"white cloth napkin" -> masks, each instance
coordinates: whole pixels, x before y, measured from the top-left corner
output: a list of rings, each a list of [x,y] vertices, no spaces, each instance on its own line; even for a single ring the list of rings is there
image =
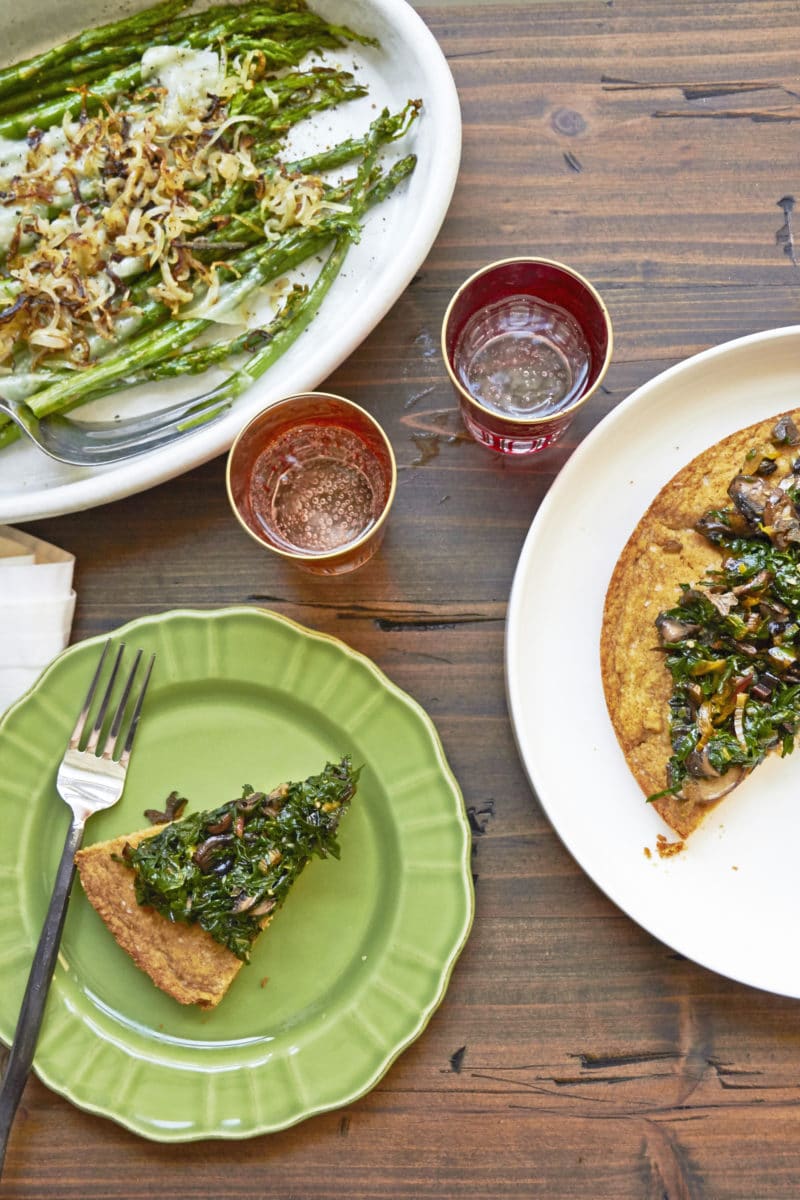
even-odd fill
[[[76,597],[73,587],[74,556],[37,538],[7,526],[0,526],[0,713],[31,686],[41,671],[69,642]]]

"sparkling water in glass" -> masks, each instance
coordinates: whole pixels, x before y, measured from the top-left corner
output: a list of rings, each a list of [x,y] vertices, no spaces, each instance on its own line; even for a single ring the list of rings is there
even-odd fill
[[[498,301],[475,313],[465,328],[455,356],[455,366],[461,381],[474,397],[489,408],[506,415],[524,418],[558,412],[580,394],[588,375],[592,353],[580,325],[566,310],[528,295],[518,294]]]

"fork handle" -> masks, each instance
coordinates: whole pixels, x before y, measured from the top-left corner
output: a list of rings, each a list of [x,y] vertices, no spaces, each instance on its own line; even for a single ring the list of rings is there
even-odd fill
[[[30,1071],[50,985],[56,962],[75,868],[74,857],[82,841],[85,820],[73,817],[66,838],[57,873],[50,903],[33,960],[0,1092],[0,1175],[3,1168],[7,1144],[14,1117]]]

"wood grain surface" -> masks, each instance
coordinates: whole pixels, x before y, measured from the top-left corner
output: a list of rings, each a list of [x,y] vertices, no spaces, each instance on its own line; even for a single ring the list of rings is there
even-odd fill
[[[464,793],[473,826],[477,909],[474,929],[443,1004],[422,1036],[362,1101],[270,1137],[166,1147],[143,1141],[107,1120],[83,1113],[33,1079],[27,1087],[8,1155],[1,1197],[138,1200],[148,1197],[307,1200],[413,1200],[430,1197],[613,1200],[792,1200],[800,1194],[800,1009],[797,1002],[746,988],[683,960],[614,908],[565,852],[532,793],[517,756],[504,698],[504,618],[522,540],[549,485],[580,439],[633,389],[676,361],[713,344],[800,319],[800,220],[792,198],[800,186],[800,25],[796,0],[601,0],[511,6],[454,1],[440,7],[418,5],[449,60],[461,97],[464,127],[463,165],[450,213],[427,261],[388,317],[326,384],[374,411],[391,436],[401,469],[396,502],[382,554],[359,573],[336,580],[312,580],[267,557],[237,528],[227,508],[223,458],[135,498],[26,527],[78,555],[75,641],[142,615],[182,606],[263,605],[339,637],[369,656],[431,713]],[[439,325],[451,293],[468,273],[492,259],[530,252],[565,260],[589,277],[607,300],[615,329],[615,356],[602,391],[586,408],[565,442],[524,464],[498,459],[465,438],[439,355]],[[786,953],[797,953],[795,930],[786,928]]]

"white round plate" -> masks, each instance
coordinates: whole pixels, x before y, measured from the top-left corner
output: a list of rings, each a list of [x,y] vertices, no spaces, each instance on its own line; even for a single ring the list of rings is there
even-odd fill
[[[607,416],[575,451],[546,497],[527,536],[514,579],[507,622],[506,673],[509,707],[519,751],[535,792],[564,844],[595,883],[636,922],[684,956],[727,977],[786,996],[800,997],[800,959],[786,933],[800,921],[800,894],[796,847],[800,824],[800,755],[766,761],[711,814],[675,857],[658,858],[657,835],[675,837],[645,800],[627,767],[606,712],[599,665],[599,643],[604,599],[611,572],[630,533],[657,492],[694,456],[728,433],[800,405],[800,325],[752,335],[709,350],[671,368],[639,389]]]
[[[368,96],[317,116],[316,143],[326,145],[365,130],[383,105],[397,111],[411,98],[423,99],[423,111],[407,136],[393,147],[390,158],[413,152],[419,157],[413,174],[392,197],[366,215],[361,241],[350,250],[343,269],[313,322],[286,354],[236,403],[227,415],[179,442],[114,467],[85,469],[66,467],[48,460],[30,444],[17,443],[0,453],[0,523],[31,520],[90,508],[140,491],[174,477],[226,451],[241,427],[260,409],[286,395],[317,388],[362,342],[403,292],[427,256],[447,212],[460,163],[461,125],[458,97],[449,67],[432,33],[405,0],[312,0],[312,7],[328,19],[379,39],[380,48],[351,45],[341,52],[324,54],[327,62],[338,61],[369,87]],[[39,49],[42,29],[50,30],[56,39],[110,18],[104,0],[79,0],[67,7],[58,0],[30,0],[23,10],[14,9],[10,0],[0,0],[0,23],[5,31],[2,58],[15,59]],[[103,418],[121,412],[114,398],[83,410],[83,415]],[[150,389],[146,397],[134,399],[135,410],[160,407],[170,399]],[[314,145],[313,135],[298,126],[293,152],[305,155]],[[207,384],[188,380],[189,395],[204,390]]]

